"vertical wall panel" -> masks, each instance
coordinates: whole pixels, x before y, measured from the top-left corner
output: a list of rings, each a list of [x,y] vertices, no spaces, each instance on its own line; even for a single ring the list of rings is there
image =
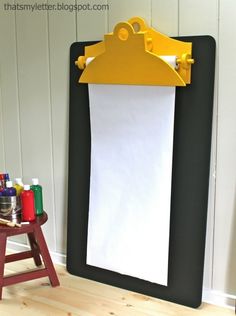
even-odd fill
[[[1,87],[2,83],[1,78],[1,67],[0,70],[0,172],[4,172],[2,171],[5,170],[5,153],[3,132],[4,128],[3,127],[2,106],[2,102]],[[0,60],[2,60],[1,58],[0,56]]]
[[[20,116],[22,143],[23,175],[25,182],[30,182],[32,177],[38,177],[44,191],[44,207],[49,216],[49,222],[43,226],[50,250],[55,250],[55,226],[54,203],[54,196],[52,170],[53,161],[52,160],[52,141],[51,118],[49,82],[48,31],[47,11],[41,11],[32,12],[24,11],[16,11],[16,18],[18,65]],[[31,4],[32,2],[28,0],[22,0],[17,3],[26,4]],[[44,3],[43,0],[36,3]]]
[[[206,1],[202,0],[197,1],[187,0],[179,0],[179,35],[210,35],[217,39],[218,27],[218,0],[210,0]]]
[[[107,0],[91,0],[86,2],[83,0],[77,0],[77,5],[82,7],[77,12],[77,41],[89,41],[102,40],[105,33],[107,33],[107,15],[110,11],[106,9],[100,10],[95,10],[94,5],[107,5]]]
[[[236,2],[233,0],[221,0],[220,3],[219,36],[220,41],[219,56],[219,113],[218,134],[217,167],[216,205],[215,238],[214,265],[213,284],[215,289],[232,294],[236,294],[236,216],[236,174],[235,170],[236,160],[236,128],[235,119],[236,115],[235,98],[236,66],[235,53],[236,49],[235,32]]]
[[[135,16],[139,16],[144,18],[149,25],[151,22],[151,0],[144,0],[140,1],[134,0],[128,0],[130,1],[122,0],[119,1],[115,0],[108,0],[109,6],[109,10],[108,25],[109,31],[113,31],[114,26],[119,22],[128,20],[130,18]]]
[[[178,0],[168,0],[164,1],[160,0],[152,0],[152,17],[151,15],[152,26],[157,30],[169,36],[178,36]]]
[[[0,168],[3,171],[9,172],[11,179],[22,176],[21,144],[21,138],[20,140],[21,133],[19,121],[18,83],[16,56],[16,52],[17,50],[16,45],[15,22],[15,12],[1,9],[0,12],[0,32],[1,54],[1,63],[0,67],[1,83],[1,94],[2,108],[1,123],[2,121],[1,139],[4,146],[4,153],[1,149],[3,157],[4,154],[5,170]],[[10,239],[20,243],[26,243],[26,239],[24,235],[13,237]],[[13,0],[7,3],[14,4]]]
[[[65,253],[66,249],[67,210],[68,170],[68,130],[69,94],[69,61],[70,45],[76,41],[76,12],[62,11],[58,11],[56,12],[49,12],[49,35],[50,57],[50,77],[51,95],[52,117],[53,147],[53,162],[54,184],[55,198],[56,240],[56,251],[60,253]],[[75,4],[75,0],[67,0],[65,3],[69,5]],[[58,0],[54,0],[49,2],[52,4],[56,4]]]
[[[198,1],[184,0],[180,0],[179,5],[179,35],[210,35],[214,37],[217,43],[218,37],[218,16],[219,12],[218,5],[218,0],[212,0],[206,1],[202,0]],[[216,159],[217,137],[217,114],[218,74],[218,59],[216,59],[215,99],[213,113],[212,149],[211,154],[211,162],[209,184],[208,218],[207,225],[206,248],[205,255],[204,278],[204,288],[212,288],[212,259],[214,251],[214,229],[215,207],[215,171]]]
[[[15,19],[15,11],[6,11],[2,9],[0,11],[0,26],[1,56],[1,78],[2,110],[3,128],[2,132],[4,136],[6,168],[12,178],[22,175],[21,157],[20,138],[19,113],[17,72],[16,57]],[[12,1],[8,3],[14,3]]]

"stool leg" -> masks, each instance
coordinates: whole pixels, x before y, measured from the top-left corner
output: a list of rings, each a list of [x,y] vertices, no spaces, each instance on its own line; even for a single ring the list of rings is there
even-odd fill
[[[49,274],[48,275],[52,286],[54,287],[60,285],[56,272],[51,259],[45,239],[40,226],[38,225],[36,225],[34,229],[35,231],[35,236],[39,246],[40,252],[46,268],[47,269]]]
[[[5,262],[6,246],[6,238],[7,240],[6,234],[2,233],[0,233],[0,301],[2,298],[2,291],[4,283],[4,266]]]
[[[34,261],[36,266],[40,266],[42,265],[42,261],[41,261],[39,248],[35,238],[34,233],[31,232],[27,234],[31,249]]]

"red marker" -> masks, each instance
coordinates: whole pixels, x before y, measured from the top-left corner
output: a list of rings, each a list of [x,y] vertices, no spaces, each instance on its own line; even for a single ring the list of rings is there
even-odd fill
[[[22,213],[22,221],[28,221],[30,222],[35,220],[35,213],[34,198],[34,194],[32,190],[30,190],[30,185],[24,185],[24,189],[21,194]]]

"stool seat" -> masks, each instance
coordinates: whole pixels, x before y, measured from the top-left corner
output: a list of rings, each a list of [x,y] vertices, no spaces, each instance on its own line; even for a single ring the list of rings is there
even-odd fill
[[[21,282],[27,281],[43,277],[48,276],[51,284],[54,287],[60,285],[58,278],[49,253],[48,249],[41,227],[48,219],[47,213],[43,212],[41,216],[36,217],[35,221],[31,222],[28,224],[24,224],[20,227],[9,227],[4,225],[0,225],[0,299],[2,299],[2,291],[3,287]],[[29,241],[30,246],[31,250],[13,254],[6,255],[6,249],[7,237],[18,235],[27,234]],[[28,258],[33,258],[35,264],[38,268],[32,271],[27,271],[8,276],[4,276],[4,269],[5,263],[21,260]],[[44,264],[44,267],[42,267],[42,260]]]

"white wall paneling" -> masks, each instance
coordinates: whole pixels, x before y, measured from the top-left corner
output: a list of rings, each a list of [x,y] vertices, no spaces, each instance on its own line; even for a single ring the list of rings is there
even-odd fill
[[[213,271],[213,287],[217,290],[232,294],[235,294],[236,288],[236,250],[235,246],[236,242],[236,174],[235,170],[236,154],[236,133],[235,116],[236,112],[235,101],[236,64],[235,55],[236,46],[235,37],[235,28],[236,2],[232,0],[225,1],[221,0],[220,3],[219,29],[219,90],[218,129],[217,164],[216,207],[215,234],[214,260]]]
[[[206,1],[202,0],[197,1],[187,0],[179,0],[179,35],[210,35],[216,38],[218,31],[218,0],[210,0]]]
[[[1,60],[5,60],[1,64],[1,85],[2,107],[3,130],[1,132],[4,136],[6,167],[5,165],[6,171],[10,168],[13,173],[20,176],[22,175],[20,137],[21,133],[19,123],[19,113],[18,90],[18,80],[16,56],[17,52],[15,26],[15,15],[14,11],[5,13],[1,9],[0,14],[0,27],[5,31],[1,33]]]
[[[168,0],[164,1],[160,0],[154,0],[156,1],[152,1],[151,19],[152,27],[153,27],[160,32],[161,32],[169,36],[178,36],[179,28],[179,1],[177,0]]]
[[[1,112],[2,124],[1,134],[3,138],[4,150],[4,156],[5,166],[0,167],[1,172],[9,172],[16,177],[21,177],[22,175],[21,139],[20,118],[19,113],[18,86],[19,82],[18,79],[17,56],[16,31],[15,18],[15,11],[5,11],[0,10],[0,29],[5,31],[0,33],[1,53],[1,67],[0,65],[1,86],[2,114]],[[11,239],[26,243],[26,239],[25,236],[20,236],[16,237],[12,237]],[[8,2],[13,4],[13,1]],[[3,152],[2,147],[0,150]]]
[[[1,130],[0,135],[0,147],[1,145],[0,154],[0,165],[2,169],[0,170],[5,170],[5,152],[4,139],[3,130]],[[3,118],[2,114],[3,112],[2,103],[1,86],[1,68],[0,70],[0,127],[4,126],[3,125]]]
[[[49,215],[49,220],[45,226],[46,237],[50,248],[55,250],[55,214],[53,177],[52,142],[51,109],[49,82],[49,58],[48,35],[48,23],[46,11],[36,11],[30,13],[26,11],[16,11],[16,33],[19,87],[20,120],[21,128],[22,161],[23,169],[23,173],[25,182],[29,182],[32,177],[38,177],[44,188],[44,206]],[[22,0],[17,3],[28,4],[33,3],[28,0],[26,1]],[[44,3],[44,1],[38,1],[38,3]]]
[[[91,0],[86,2],[83,0],[77,0],[76,4],[82,6],[81,10],[77,10],[77,41],[89,41],[102,40],[105,33],[107,33],[107,14],[109,14],[110,9],[98,10],[92,10],[93,5],[108,5],[107,0]],[[90,5],[90,9],[85,10],[88,3]],[[83,8],[84,5],[84,10]]]
[[[151,0],[142,0],[144,1],[130,0],[129,1],[123,0],[118,1],[116,0],[108,0],[109,5],[108,26],[110,32],[113,31],[114,26],[119,22],[123,21],[127,21],[130,18],[136,16],[140,16],[144,18],[147,22],[149,25],[151,22]]]
[[[8,170],[12,177],[23,176],[26,183],[33,177],[39,177],[44,191],[44,203],[50,219],[44,226],[45,235],[51,251],[60,255],[66,253],[67,176],[68,128],[69,54],[70,44],[77,40],[81,41],[100,40],[106,32],[112,31],[117,22],[126,20],[135,15],[140,15],[150,24],[158,30],[170,36],[199,35],[210,35],[215,38],[217,45],[217,54],[212,146],[209,205],[204,284],[206,288],[234,295],[236,291],[236,252],[235,248],[236,234],[235,199],[236,175],[235,171],[236,151],[235,99],[234,88],[236,78],[234,53],[236,49],[235,28],[236,4],[234,0],[211,0],[207,1],[175,0],[162,1],[158,0],[89,0],[90,8],[95,4],[109,5],[109,9],[99,10],[86,10],[85,6],[78,12],[68,10],[54,11],[5,11],[3,6],[4,2],[0,3],[0,170]],[[87,5],[83,0],[64,0],[64,4]],[[32,4],[31,0],[16,0],[20,4]],[[26,244],[26,238],[13,239],[21,244]],[[47,0],[51,4],[56,4],[57,0]],[[46,2],[42,0],[37,0],[38,4]],[[13,4],[14,0],[10,0],[6,3]]]
[[[68,120],[69,110],[68,106],[69,102],[69,53],[70,45],[76,41],[76,31],[75,27],[76,21],[76,12],[62,11],[55,11],[57,12],[48,11],[48,29],[49,35],[48,39],[49,47],[49,62],[50,84],[51,121],[52,139],[53,167],[54,203],[55,208],[56,252],[65,253],[66,245],[67,215],[67,201],[68,179],[67,175],[68,165]],[[66,2],[69,6],[75,4],[75,0],[67,0]],[[58,1],[54,0],[49,2],[56,5]]]

